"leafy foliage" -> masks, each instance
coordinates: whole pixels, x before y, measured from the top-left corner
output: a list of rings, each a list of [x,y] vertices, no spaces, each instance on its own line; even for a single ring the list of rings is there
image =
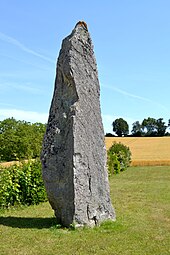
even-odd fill
[[[19,165],[14,165],[8,168],[6,168],[0,169],[0,207],[3,208],[7,208],[14,205],[18,204],[19,205],[25,205],[38,204],[46,200],[46,194],[41,174],[41,165],[40,160],[34,160],[36,161],[31,161],[27,163],[23,163]]]
[[[164,121],[163,123],[163,118],[159,118],[159,120],[158,118],[156,122],[157,130],[157,136],[164,136],[166,131],[167,126],[166,126]]]
[[[165,136],[167,127],[165,124],[165,123],[162,118],[157,119],[148,117],[146,120],[146,118],[143,120],[141,124],[137,121],[132,124],[132,135],[135,136]]]
[[[108,158],[107,162],[109,175],[120,173],[121,171],[125,171],[130,165],[131,159],[131,152],[129,148],[125,145],[121,143],[117,143],[115,142],[109,149],[107,153]]]
[[[113,131],[120,137],[124,135],[125,136],[127,136],[129,132],[129,128],[128,123],[122,118],[118,118],[120,119],[115,119],[117,120],[113,121],[112,125],[113,127]]]
[[[144,131],[145,129],[145,135],[149,136],[154,135],[156,134],[156,130],[157,126],[156,123],[156,119],[148,117],[148,118],[143,120],[142,125]]]
[[[151,137],[170,136],[170,133],[166,130],[169,129],[170,129],[170,119],[168,120],[168,124],[164,123],[163,118],[154,119],[156,118],[147,117],[149,118],[142,119],[144,120],[140,123],[139,121],[134,121],[136,122],[132,123],[132,128],[131,133],[129,136],[140,137]],[[117,136],[121,137],[122,136],[128,136],[128,135],[129,133],[129,128],[128,124],[124,119],[120,118],[117,119],[112,122],[113,130]],[[110,133],[106,133],[106,137],[110,137],[114,136],[114,135]]]
[[[143,130],[142,126],[139,121],[135,121],[132,125],[132,131],[131,131],[133,136],[139,137],[143,135]]]
[[[22,121],[18,121],[13,118],[9,118],[2,121],[0,121],[0,161],[5,161],[18,160],[39,157],[41,149],[43,136],[45,132],[45,124],[40,123],[36,123],[32,124],[30,122]]]

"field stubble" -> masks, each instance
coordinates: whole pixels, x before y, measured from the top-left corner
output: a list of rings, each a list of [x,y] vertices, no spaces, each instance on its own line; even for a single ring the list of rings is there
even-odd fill
[[[131,166],[159,166],[170,165],[170,137],[106,137],[105,140],[107,150],[114,142],[120,142],[124,144],[129,147],[132,153],[132,159]]]

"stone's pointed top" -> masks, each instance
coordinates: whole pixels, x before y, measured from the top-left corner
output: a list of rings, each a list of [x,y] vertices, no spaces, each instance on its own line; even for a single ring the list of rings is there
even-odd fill
[[[75,43],[77,45],[78,40],[80,43],[80,41],[84,43],[85,44],[87,43],[91,45],[89,47],[93,48],[92,41],[91,43],[90,33],[89,35],[87,24],[83,21],[79,21],[75,26],[70,35],[67,36],[64,40],[64,42],[69,41],[69,42],[71,41]],[[68,49],[68,43],[66,43]],[[75,46],[76,48],[79,46]],[[64,48],[66,47],[65,45]],[[71,44],[70,45],[71,47]]]
[[[84,28],[84,29],[88,31],[88,28],[86,22],[82,21],[80,21],[76,24],[75,28],[78,26],[80,26]]]

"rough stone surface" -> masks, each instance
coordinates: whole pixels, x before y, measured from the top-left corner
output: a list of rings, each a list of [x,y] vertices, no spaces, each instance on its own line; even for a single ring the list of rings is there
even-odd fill
[[[106,164],[106,151],[104,141],[104,131],[101,117],[100,102],[100,89],[99,85],[96,61],[94,55],[92,42],[85,22],[78,22],[71,34],[63,40],[57,64],[57,70],[54,93],[51,105],[46,133],[44,139],[41,159],[43,168],[43,177],[49,201],[55,212],[58,222],[65,226],[68,226],[73,223],[77,226],[87,225],[93,226],[105,220],[110,219],[115,220],[115,213],[110,200],[110,194]]]

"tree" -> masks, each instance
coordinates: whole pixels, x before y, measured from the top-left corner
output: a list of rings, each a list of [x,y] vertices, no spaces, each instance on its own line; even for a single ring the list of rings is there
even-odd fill
[[[168,127],[170,127],[170,118],[168,121]]]
[[[42,140],[45,132],[46,126],[47,125],[38,122],[37,123],[33,123],[31,127],[32,134],[30,140],[31,138],[31,147],[33,154],[33,158],[39,157],[42,146]]]
[[[142,130],[142,126],[139,121],[137,121],[133,123],[132,126],[132,131],[131,131],[133,136],[142,136],[143,132]]]
[[[142,128],[146,135],[147,136],[155,136],[157,131],[157,120],[153,118],[148,117],[148,118],[143,120],[142,124]]]
[[[9,118],[2,121],[0,121],[0,160],[7,160],[5,161],[15,160],[18,148],[17,143],[16,144],[17,139],[16,132],[18,123],[17,122],[14,118]]]
[[[8,161],[22,159],[35,158],[40,156],[40,153],[42,145],[42,141],[45,131],[46,125],[45,125],[41,123],[37,123],[31,124],[30,122],[22,121],[18,121],[13,118],[9,118],[0,122],[0,161]]]
[[[129,127],[127,122],[122,118],[120,118],[116,119],[114,122],[113,120],[112,127],[113,125],[113,130],[119,137],[123,136],[127,136],[129,132]]]
[[[163,123],[163,118],[159,118],[157,121],[157,135],[160,136],[164,136],[166,131],[167,126],[166,126],[164,121]]]
[[[156,120],[156,119],[148,117],[148,118],[143,120],[142,125],[143,129],[145,132],[146,136],[164,136],[166,131],[167,126],[166,126],[164,121],[163,123],[163,118],[160,118]]]

